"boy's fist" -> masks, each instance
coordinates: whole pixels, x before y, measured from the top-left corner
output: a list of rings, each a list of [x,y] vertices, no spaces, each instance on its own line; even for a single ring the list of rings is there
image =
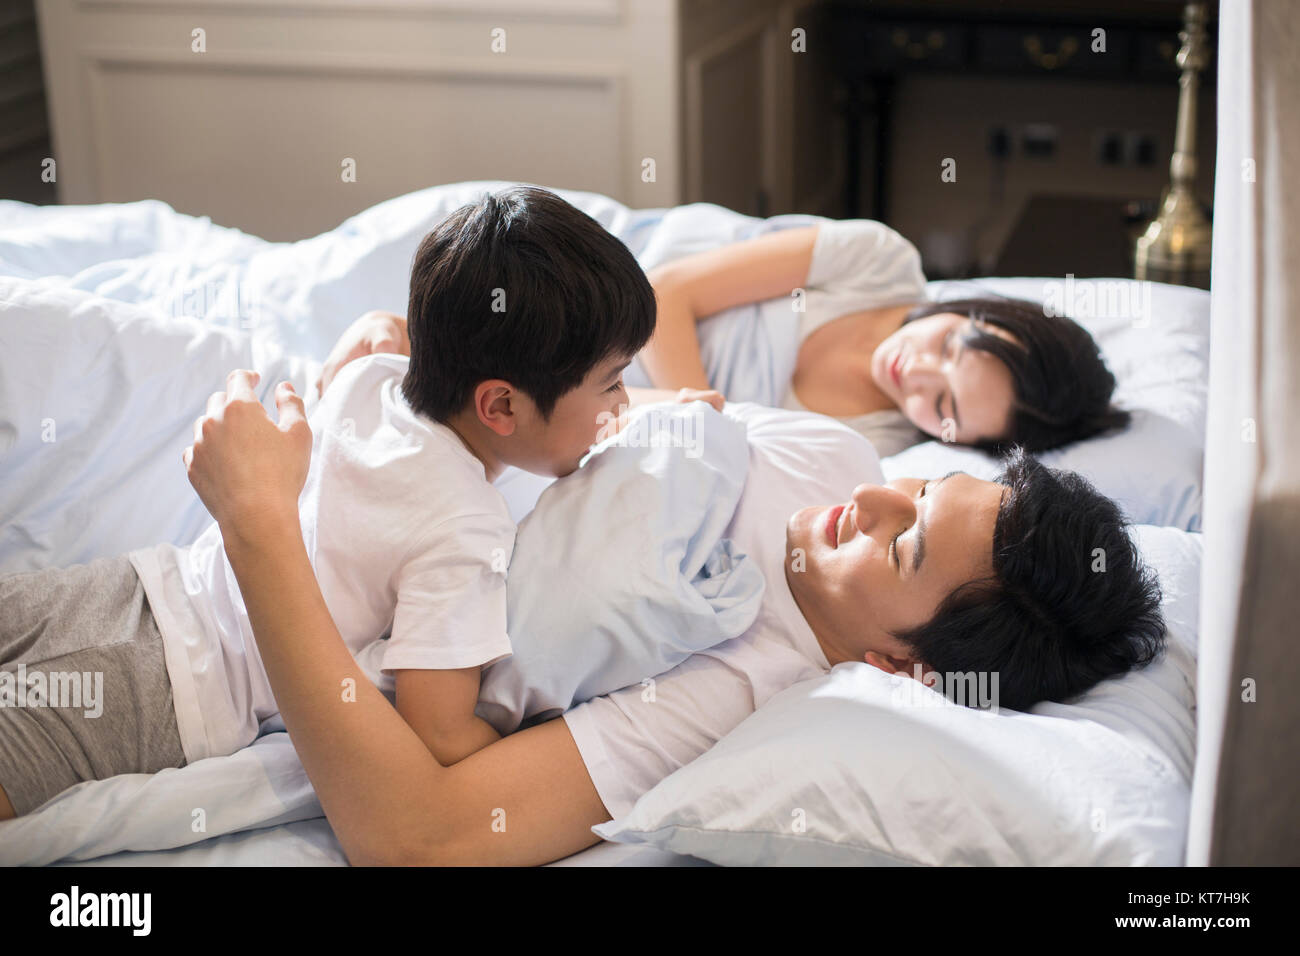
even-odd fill
[[[342,367],[355,360],[371,354],[386,353],[410,355],[410,347],[406,319],[390,312],[372,311],[364,314],[345,331],[327,357],[316,385],[318,396],[326,389]]]
[[[694,401],[703,401],[711,405],[716,411],[721,412],[725,403],[725,398],[721,393],[715,390],[702,390],[690,388],[681,388],[677,394],[677,402],[685,404]]]

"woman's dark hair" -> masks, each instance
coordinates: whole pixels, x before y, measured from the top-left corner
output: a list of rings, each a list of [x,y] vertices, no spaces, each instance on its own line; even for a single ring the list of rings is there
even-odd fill
[[[487,379],[503,379],[530,396],[545,419],[561,396],[579,385],[597,364],[611,357],[633,357],[651,337],[657,317],[653,288],[631,251],[594,219],[550,191],[530,186],[513,186],[454,210],[423,239],[413,260],[407,318],[411,349],[410,364],[402,392],[415,411],[442,423],[466,406],[478,384]]]
[[[997,482],[1006,486],[993,533],[993,578],[964,584],[946,597],[929,623],[893,636],[913,648],[927,669],[942,674],[997,674],[998,706],[1022,711],[1043,700],[1066,701],[1103,680],[1149,662],[1164,648],[1165,636],[1157,578],[1143,566],[1119,508],[1076,473],[1048,468],[1018,448],[1009,453]]]
[[[994,355],[1011,371],[1015,394],[1009,434],[1000,439],[981,442],[976,446],[1000,455],[1014,445],[1036,453],[1128,425],[1130,413],[1110,404],[1116,381],[1104,363],[1096,343],[1085,329],[1067,317],[1048,314],[1041,304],[1025,300],[995,296],[928,302],[908,312],[903,324],[940,313],[959,313],[974,320],[974,327],[963,337],[964,346]],[[984,324],[1001,328],[1015,337],[1013,343],[979,326]]]

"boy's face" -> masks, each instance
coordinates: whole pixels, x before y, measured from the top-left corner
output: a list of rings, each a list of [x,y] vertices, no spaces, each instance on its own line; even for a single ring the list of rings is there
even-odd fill
[[[534,473],[562,477],[576,470],[581,459],[602,434],[609,431],[610,416],[618,416],[621,406],[627,404],[628,396],[621,375],[631,361],[630,355],[606,359],[597,364],[578,386],[561,396],[548,419],[544,419],[530,399],[515,405],[520,419],[512,439],[510,464]]]

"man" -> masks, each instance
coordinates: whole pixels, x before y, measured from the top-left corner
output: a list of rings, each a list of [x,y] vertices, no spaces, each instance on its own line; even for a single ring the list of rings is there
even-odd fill
[[[639,793],[699,754],[785,685],[851,659],[905,671],[914,660],[944,671],[955,661],[1018,667],[1012,698],[1041,691],[1071,694],[1153,657],[1163,643],[1154,585],[1137,560],[1115,507],[1074,476],[1057,476],[1028,459],[1015,460],[1000,484],[954,474],[940,481],[855,485],[851,472],[874,473],[875,455],[863,438],[832,422],[778,412],[779,418],[749,423],[753,466],[746,487],[771,481],[778,487],[739,507],[735,523],[774,529],[739,542],[768,568],[776,539],[784,572],[767,578],[770,595],[750,632],[707,653],[695,655],[658,679],[652,704],[637,686],[581,705],[562,717],[511,735],[448,767],[442,766],[357,666],[332,623],[302,544],[296,504],[308,468],[311,440],[300,397],[278,388],[279,426],[269,421],[243,371],[235,371],[205,430],[185,455],[191,480],[220,526],[284,723],[348,859],[357,864],[537,864],[561,858],[598,842],[590,828],[626,811]],[[775,512],[781,497],[801,503],[823,497],[836,505]],[[1106,573],[1086,571],[1098,546],[1107,553]],[[343,682],[355,687],[354,699],[339,693]]]

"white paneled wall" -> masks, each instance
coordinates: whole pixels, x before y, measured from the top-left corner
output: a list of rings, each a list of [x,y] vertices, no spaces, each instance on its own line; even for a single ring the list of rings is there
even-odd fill
[[[433,184],[470,179],[514,179],[605,193],[636,207],[673,205],[682,199],[677,0],[58,0],[42,0],[39,10],[60,197],[67,204],[161,198],[180,210],[276,240],[310,236],[381,200]],[[355,160],[356,182],[344,182],[343,163]],[[654,181],[644,178],[645,159],[654,159]],[[194,30],[203,30],[204,51],[194,50]]]

